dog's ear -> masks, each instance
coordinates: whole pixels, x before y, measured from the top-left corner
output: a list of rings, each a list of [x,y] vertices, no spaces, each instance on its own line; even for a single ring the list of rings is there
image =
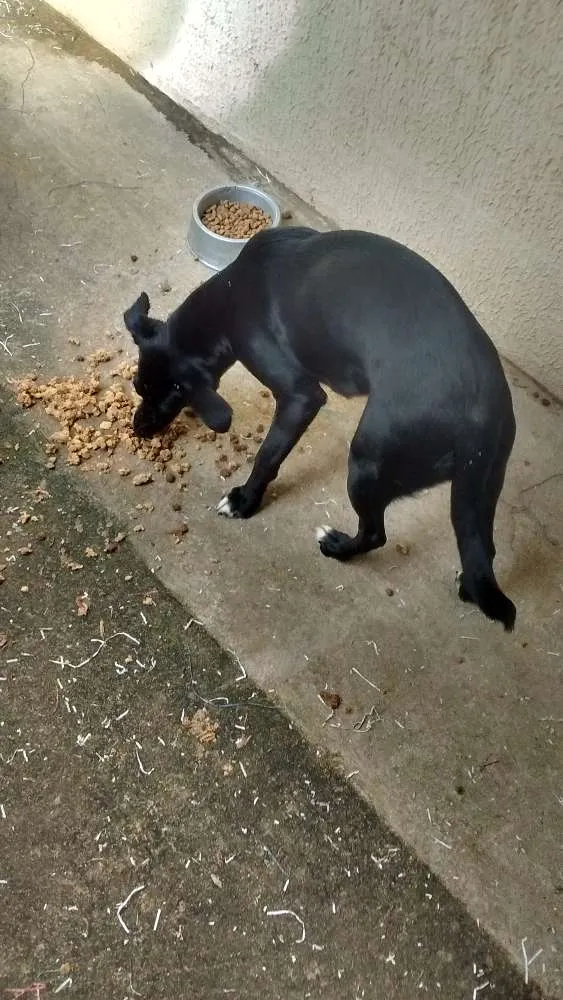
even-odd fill
[[[153,338],[156,332],[156,326],[153,320],[148,317],[150,306],[148,295],[143,291],[131,307],[124,312],[124,322],[126,327],[131,334],[137,346],[141,346],[149,340]]]
[[[218,393],[209,387],[203,387],[194,392],[190,392],[189,403],[209,428],[217,433],[225,433],[229,430],[232,419],[232,408]]]

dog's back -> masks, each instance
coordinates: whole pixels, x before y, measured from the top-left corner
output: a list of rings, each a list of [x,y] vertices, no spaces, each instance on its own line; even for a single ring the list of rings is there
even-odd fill
[[[266,232],[253,239],[233,267],[233,280],[248,279],[249,294],[257,303],[263,300],[270,316],[274,310],[280,326],[300,361],[320,380],[342,395],[366,395],[372,387],[384,392],[389,386],[409,400],[413,393],[432,398],[433,406],[461,393],[476,403],[504,388],[505,380],[495,347],[452,285],[433,265],[408,248],[386,237],[355,231],[318,232],[299,228]]]

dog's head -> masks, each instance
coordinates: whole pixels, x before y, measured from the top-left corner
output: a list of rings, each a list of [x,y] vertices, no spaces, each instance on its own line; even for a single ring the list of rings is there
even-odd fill
[[[124,314],[124,322],[139,350],[138,370],[134,382],[134,388],[142,400],[134,415],[133,428],[136,436],[149,438],[163,431],[181,411],[184,407],[189,406],[214,432],[223,433],[229,429],[233,411],[216,391],[216,380],[205,364],[205,358],[181,354],[171,343],[167,323],[149,316],[150,303],[147,295],[143,292],[136,301]]]

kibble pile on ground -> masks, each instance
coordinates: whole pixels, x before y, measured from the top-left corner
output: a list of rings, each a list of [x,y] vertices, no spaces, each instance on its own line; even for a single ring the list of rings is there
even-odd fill
[[[250,238],[258,232],[271,226],[272,220],[270,216],[260,208],[247,203],[239,203],[223,200],[209,207],[203,214],[201,220],[206,228],[219,235],[235,239]]]
[[[254,455],[252,448],[262,440],[264,426],[260,423],[252,430],[220,436],[209,430],[187,409],[165,431],[149,440],[137,439],[132,430],[133,414],[139,401],[131,386],[131,380],[136,371],[136,364],[125,361],[109,372],[104,366],[114,358],[114,352],[101,350],[84,359],[86,370],[83,374],[54,377],[42,382],[34,373],[15,382],[16,401],[27,410],[39,403],[48,415],[56,420],[58,426],[45,443],[49,467],[54,467],[59,456],[65,456],[68,465],[83,465],[100,473],[109,473],[113,469],[123,476],[133,475],[134,485],[144,485],[152,480],[152,475],[145,465],[131,463],[129,456],[149,462],[171,482],[182,481],[191,468],[185,446],[191,444],[194,450],[200,450],[203,442],[214,442],[218,453],[215,462],[221,478],[227,478],[239,469],[243,458],[252,462]]]

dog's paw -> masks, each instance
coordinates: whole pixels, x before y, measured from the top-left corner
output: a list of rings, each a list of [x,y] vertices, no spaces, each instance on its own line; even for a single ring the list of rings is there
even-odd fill
[[[243,487],[236,487],[231,490],[229,494],[222,498],[216,509],[219,515],[234,518],[246,519],[250,517],[257,511],[260,504],[260,500],[246,494]]]
[[[356,552],[356,547],[352,538],[347,534],[329,526],[325,525],[317,528],[315,533],[321,551],[326,557],[344,560],[351,558]]]
[[[235,513],[231,505],[230,500],[228,495],[225,495],[219,502],[216,507],[216,510],[219,515],[231,518],[235,517]]]

